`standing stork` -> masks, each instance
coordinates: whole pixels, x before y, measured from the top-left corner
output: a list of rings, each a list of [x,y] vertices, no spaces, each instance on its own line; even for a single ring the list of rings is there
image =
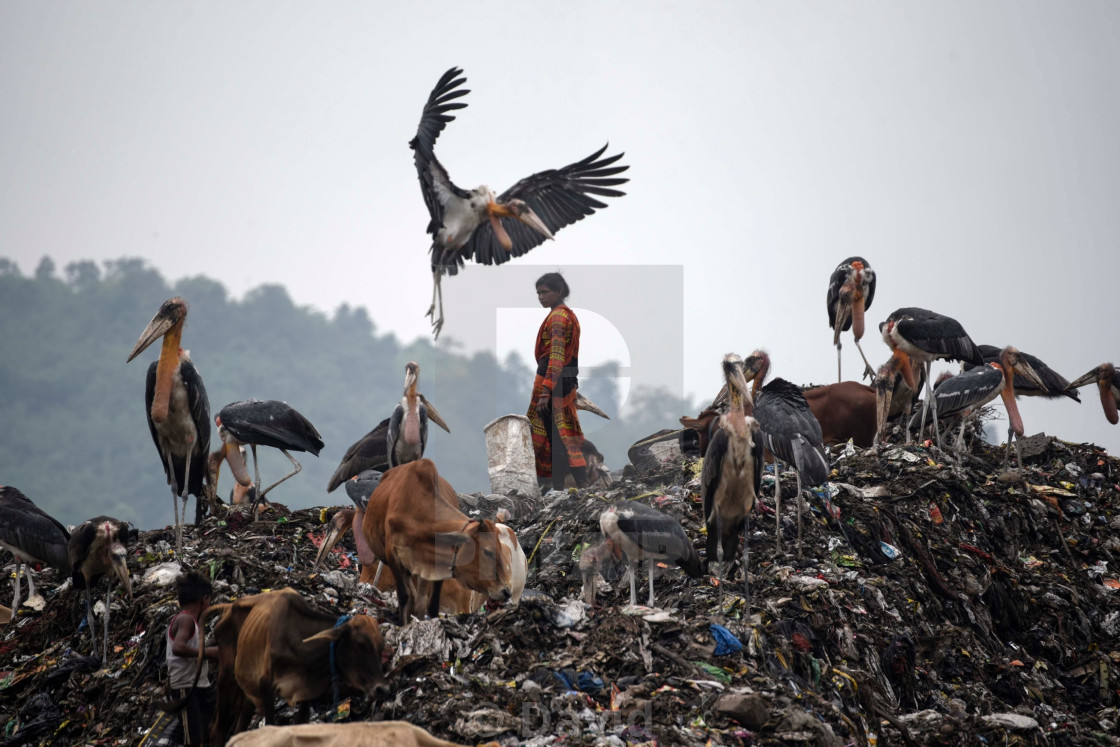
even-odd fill
[[[91,601],[92,587],[102,576],[107,576],[107,586],[103,627],[102,666],[107,660],[108,634],[112,585],[112,578],[106,575],[111,572],[119,578],[131,602],[133,598],[130,578],[127,566],[127,544],[133,539],[135,532],[128,523],[106,516],[98,516],[79,525],[71,534],[68,547],[68,557],[73,573],[75,589],[85,589],[86,617],[93,642],[93,651],[98,647]]]
[[[209,403],[203,382],[189,355],[180,345],[188,308],[187,302],[182,297],[174,297],[163,303],[142,334],[125,362],[129,362],[161,336],[163,341],[159,358],[148,367],[145,391],[146,415],[152,438],[160,455],[173,496],[177,556],[182,555],[182,527],[188,495],[196,495],[196,523],[201,522],[203,497],[208,488],[209,472],[207,464],[210,440]],[[178,500],[182,499],[182,519]]]
[[[707,533],[706,568],[717,556],[718,549],[723,549],[719,572],[721,609],[724,566],[735,557],[740,526],[745,536],[749,528],[749,513],[754,506],[760,489],[763,449],[758,422],[751,416],[753,404],[743,372],[743,360],[735,354],[728,354],[723,358],[722,367],[728,393],[729,405],[727,411],[709,426],[709,440],[701,472],[701,488]],[[745,594],[749,601],[747,562],[749,553],[747,538],[744,536],[743,569]]]
[[[1007,449],[1005,453],[1004,468],[1008,465],[1013,440],[1024,435],[1023,423],[1015,401],[1017,393],[1014,382],[1021,379],[1037,389],[1045,389],[1045,384],[1024,356],[1016,348],[1008,346],[1002,349],[999,360],[980,366],[945,379],[934,390],[932,396],[936,402],[936,407],[942,417],[947,417],[983,406],[998,396],[1002,398],[1009,420]],[[962,425],[956,442],[959,447],[963,447],[964,426],[967,421],[962,418]],[[1016,439],[1015,448],[1020,470],[1022,466],[1021,450]]]
[[[71,570],[67,550],[70,534],[62,524],[38,507],[18,489],[10,486],[0,486],[0,546],[14,554],[16,567],[14,600],[11,607],[13,615],[17,614],[21,603],[20,590],[20,568],[25,563],[28,588],[28,602],[37,595],[31,570],[31,564],[50,565],[69,577]]]
[[[340,485],[345,483],[349,492],[351,479],[368,471],[385,472],[389,467],[387,444],[390,418],[385,418],[372,430],[349,447],[329,481],[327,492],[332,492]]]
[[[406,374],[404,384],[403,396],[390,417],[387,434],[387,453],[389,466],[393,467],[422,458],[426,446],[428,419],[450,433],[448,426],[426,399],[417,390],[420,369],[418,363],[411,361],[406,364]]]
[[[620,552],[626,556],[630,575],[630,607],[637,606],[636,579],[639,561],[647,558],[649,586],[648,607],[654,607],[654,563],[656,559],[666,559],[675,562],[692,578],[699,578],[703,571],[696,551],[680,523],[672,517],[644,504],[633,501],[621,501],[603,511],[599,519],[600,528],[605,538],[601,545],[586,552],[586,562],[581,554],[580,568],[583,575],[585,596],[589,604],[594,604],[594,579],[598,564],[607,554]]]
[[[222,409],[214,420],[223,445],[219,453],[227,462],[238,484],[244,488],[255,488],[254,507],[270,490],[301,471],[302,467],[289,451],[310,452],[317,457],[324,445],[319,433],[309,420],[285,402],[273,400],[253,400],[233,402]],[[257,445],[277,448],[292,463],[293,469],[267,488],[261,490]],[[242,444],[251,447],[254,463],[254,479],[250,478],[240,451]]]
[[[614,166],[623,154],[601,158],[607,145],[584,159],[559,169],[542,171],[521,180],[498,196],[486,185],[467,191],[455,185],[434,153],[435,142],[447,123],[456,119],[449,112],[466,107],[466,103],[455,101],[470,92],[460,87],[466,80],[460,68],[451,68],[440,78],[425,104],[416,135],[410,142],[424,200],[430,215],[427,231],[434,239],[430,249],[433,278],[433,298],[427,316],[432,318],[434,335],[437,339],[444,320],[440,279],[446,274],[455,275],[468,258],[487,265],[500,264],[530,251],[563,227],[580,220],[607,205],[591,196],[618,197],[625,193],[612,188],[629,180],[614,176],[627,170],[629,166]]]
[[[908,386],[915,392],[918,388],[910,362],[911,358],[917,360],[925,368],[926,394],[919,432],[919,440],[923,435],[927,409],[932,409],[933,425],[939,448],[941,444],[937,421],[937,403],[933,401],[930,380],[930,366],[934,359],[957,360],[981,365],[985,362],[980,351],[959,322],[951,318],[932,311],[915,307],[905,307],[892,312],[880,326],[882,337],[899,361],[900,371]]]
[[[1119,420],[1117,408],[1117,402],[1120,398],[1120,374],[1112,363],[1102,363],[1071,383],[1068,388],[1073,390],[1094,382],[1098,385],[1102,407],[1107,421],[1115,426]]]
[[[797,484],[798,554],[801,555],[801,500],[803,480],[811,486],[820,485],[827,481],[831,468],[824,454],[822,429],[799,387],[784,379],[776,378],[763,385],[770,368],[770,358],[764,350],[756,350],[744,363],[744,380],[752,382],[753,414],[759,425],[761,442],[774,458],[775,476],[776,548],[781,550],[781,503],[780,476],[782,462],[792,465],[795,470]]]
[[[831,275],[826,300],[830,327],[833,331],[838,358],[838,382],[842,381],[840,333],[852,329],[856,346],[865,364],[865,377],[874,377],[875,372],[865,356],[859,343],[864,333],[864,314],[873,301],[876,285],[876,276],[866,259],[853,255],[839,264]]]

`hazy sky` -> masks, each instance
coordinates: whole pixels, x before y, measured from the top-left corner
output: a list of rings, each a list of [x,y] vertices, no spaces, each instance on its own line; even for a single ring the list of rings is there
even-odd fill
[[[468,77],[468,106],[442,134],[436,152],[459,186],[504,189],[526,174],[579,160],[608,141],[631,166],[626,196],[505,268],[473,266],[445,282],[447,321],[440,343],[518,349],[526,359],[539,319],[531,277],[558,268],[573,282],[573,306],[682,314],[661,352],[667,385],[692,398],[715,394],[721,355],[767,347],[777,375],[799,383],[835,381],[835,356],[823,301],[829,273],[852,253],[866,256],[880,277],[863,347],[876,366],[889,356],[876,327],[894,308],[915,304],[956,317],[978,343],[1017,345],[1072,379],[1106,359],[1120,363],[1120,344],[1104,313],[1115,306],[1120,228],[1120,6],[1114,2],[810,2],[644,3],[268,2],[6,2],[0,8],[0,252],[30,274],[44,254],[58,263],[143,256],[171,280],[203,273],[239,295],[263,283],[282,283],[297,303],[330,312],[343,302],[367,307],[380,329],[408,340],[429,334],[425,314],[431,291],[425,211],[408,145],[431,87],[448,67],[461,66]],[[1021,401],[1026,429],[1120,449],[1120,429],[1106,424],[1094,389],[1084,389],[1084,403]],[[617,358],[647,381],[662,374],[605,321],[585,323],[583,362]],[[472,313],[487,286],[523,298],[524,310]],[[595,264],[635,269],[619,283],[590,283]],[[859,375],[857,351],[845,337],[845,379]],[[684,282],[659,288],[666,271]]]

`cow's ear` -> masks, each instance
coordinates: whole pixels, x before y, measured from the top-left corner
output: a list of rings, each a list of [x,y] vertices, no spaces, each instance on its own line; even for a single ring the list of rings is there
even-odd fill
[[[317,640],[324,640],[335,641],[339,640],[345,631],[345,626],[340,626],[338,627],[333,627],[303,640],[303,643],[308,643]]]

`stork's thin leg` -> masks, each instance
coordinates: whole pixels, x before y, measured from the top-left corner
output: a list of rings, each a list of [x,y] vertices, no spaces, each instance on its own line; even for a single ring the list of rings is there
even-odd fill
[[[802,549],[802,510],[801,506],[802,500],[802,487],[800,471],[796,472],[797,491],[796,495],[797,517],[797,557],[800,558],[803,556]]]
[[[259,461],[258,461],[256,444],[250,444],[254,463],[254,484],[257,489],[258,494],[260,494],[260,490],[261,482],[259,472]]]
[[[648,569],[649,587],[649,593],[648,606],[652,608],[654,605],[654,560],[651,556],[648,560],[649,565]]]
[[[20,585],[20,571],[22,563],[21,559],[19,555],[15,555],[15,562],[16,564],[14,582],[14,598],[12,608],[12,613],[14,617],[17,614],[20,606],[21,600],[20,594],[21,590]]]
[[[630,577],[630,606],[632,607],[636,606],[636,583],[637,561],[631,560],[628,559],[628,566]]]
[[[111,591],[112,585],[111,581],[107,581],[107,589],[105,603],[105,610],[103,622],[103,650],[102,665],[105,666],[107,662],[108,634],[110,614]]]
[[[277,481],[259,493],[258,502],[263,501],[265,496],[269,491],[288,479],[298,473],[302,470],[301,464],[284,449],[280,449],[281,453],[285,455],[289,459],[293,466],[293,470],[285,475]]]
[[[748,567],[749,555],[749,546],[748,542],[749,536],[749,517],[750,511],[747,511],[744,517],[743,524],[743,562],[744,584],[744,596],[746,607],[746,616],[749,626],[750,614],[749,565]]]
[[[181,520],[179,510],[179,487],[174,480],[174,469],[169,453],[166,457],[166,466],[168,475],[172,476],[171,483],[171,487],[173,499],[173,509],[175,520],[176,554],[177,559],[181,558],[182,554]]]
[[[775,491],[774,489],[775,503],[776,533],[775,548],[777,552],[781,553],[781,500],[780,477],[780,461],[775,457],[773,461],[775,482]]]
[[[959,431],[958,436],[955,442],[954,449],[961,454],[965,453],[964,442],[964,436],[967,423],[967,414],[962,414],[962,420],[961,427]]]
[[[91,596],[92,591],[87,579],[87,584],[85,597],[86,605],[86,616],[87,624],[90,630],[92,643],[92,650],[95,655],[96,652],[98,642],[95,630],[94,618],[92,609]]]
[[[718,598],[719,611],[722,612],[724,573],[724,562],[722,524],[721,518],[717,506],[715,509],[718,541],[716,545],[716,550],[718,570],[717,574]]]
[[[841,352],[841,344],[838,340],[837,344],[836,342],[837,356],[838,383],[842,382]]]
[[[938,448],[942,448],[941,437],[939,427],[936,402],[933,396],[931,378],[931,363],[925,362],[925,375],[926,379],[925,383],[927,395],[931,407],[933,428]]]
[[[858,339],[856,339],[855,343],[865,364],[865,369],[862,378],[870,378],[872,382],[874,382],[875,376],[875,371],[869,362],[866,356],[863,352]]]
[[[433,296],[432,303],[426,315],[432,319],[432,323],[434,339],[438,339],[444,321],[444,317],[442,303],[442,294],[441,279],[443,274],[443,270],[437,270],[433,272]],[[438,305],[438,318],[434,315]]]
[[[922,412],[917,443],[922,444],[924,437],[924,429],[929,408],[929,397],[927,396],[923,398],[922,405]],[[907,426],[908,439],[909,437],[909,427]]]
[[[376,588],[381,575],[385,566],[380,560],[378,563],[375,573],[373,581],[373,586]]]

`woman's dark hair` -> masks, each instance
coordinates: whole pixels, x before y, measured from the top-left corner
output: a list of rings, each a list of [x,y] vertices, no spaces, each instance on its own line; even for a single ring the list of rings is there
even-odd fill
[[[180,575],[176,579],[179,604],[183,606],[196,602],[207,596],[212,596],[213,592],[211,582],[204,575],[197,571],[191,571]]]
[[[566,299],[570,293],[570,288],[561,274],[557,272],[550,272],[541,276],[535,283],[536,288],[543,286],[550,290],[556,291],[561,294],[561,300]]]

